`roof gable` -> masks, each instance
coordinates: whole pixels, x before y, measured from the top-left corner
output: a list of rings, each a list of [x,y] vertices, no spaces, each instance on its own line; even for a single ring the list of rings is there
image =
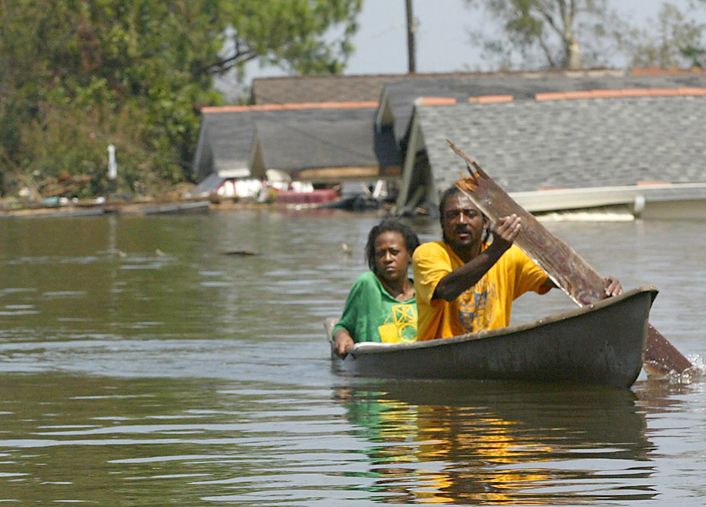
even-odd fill
[[[330,103],[310,105],[306,107],[283,105],[272,107],[250,106],[231,106],[212,108],[204,108],[200,134],[194,164],[194,169],[198,179],[204,178],[212,170],[217,172],[241,170],[249,170],[253,140],[257,121],[264,120],[302,124],[314,120],[330,121],[343,120],[366,116],[372,127],[374,110],[369,103]]]

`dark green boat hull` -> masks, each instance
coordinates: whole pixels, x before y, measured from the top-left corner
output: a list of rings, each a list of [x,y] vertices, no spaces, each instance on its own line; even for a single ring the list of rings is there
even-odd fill
[[[626,292],[619,296],[602,300],[587,306],[558,314],[530,323],[492,331],[444,339],[402,344],[383,344],[361,343],[343,360],[332,354],[334,368],[338,373],[369,377],[422,379],[467,379],[563,382],[630,387],[637,378],[643,365],[650,307],[658,291],[653,286],[646,286]]]

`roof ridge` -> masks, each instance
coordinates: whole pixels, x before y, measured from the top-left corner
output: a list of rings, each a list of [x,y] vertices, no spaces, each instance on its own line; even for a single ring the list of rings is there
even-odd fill
[[[415,105],[429,106],[450,105],[455,105],[457,102],[456,98],[451,97],[435,96],[420,96],[415,99],[414,102]]]
[[[645,76],[649,77],[654,76],[684,76],[706,74],[706,69],[699,67],[682,68],[678,67],[638,67],[630,70],[630,76],[641,77]]]
[[[599,89],[559,92],[547,92],[535,94],[535,100],[540,102],[549,101],[566,100],[589,99],[619,98],[640,97],[657,97],[680,96],[706,96],[706,87],[662,87],[658,88],[629,88],[607,89]]]
[[[207,106],[201,107],[200,112],[205,113],[245,112],[250,111],[273,111],[294,110],[317,109],[355,109],[374,108],[378,107],[378,101],[343,101],[339,102],[311,102],[295,103],[273,104],[245,105]]]
[[[253,78],[253,82],[277,81],[314,79],[331,80],[358,78],[408,79],[432,77],[457,76],[497,76],[520,75],[539,76],[544,75],[589,76],[596,74],[614,74],[627,75],[628,71],[621,69],[602,67],[571,70],[567,69],[527,69],[484,71],[459,71],[437,72],[400,73],[380,74],[327,74],[284,76],[274,76]]]
[[[514,98],[513,95],[505,94],[493,94],[489,95],[469,96],[468,101],[469,103],[480,104],[487,104],[500,103],[513,102]]]

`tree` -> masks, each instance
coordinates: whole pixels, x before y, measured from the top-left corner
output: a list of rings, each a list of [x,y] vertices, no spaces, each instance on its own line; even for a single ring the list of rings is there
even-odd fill
[[[121,191],[148,192],[188,179],[199,123],[199,105],[219,103],[223,98],[213,90],[213,77],[257,58],[298,73],[340,72],[351,50],[350,39],[356,28],[355,19],[363,0],[131,0],[51,0],[43,3],[32,0],[0,0],[0,171],[5,172],[4,183],[12,187],[28,185],[42,188],[42,182],[63,175],[90,175],[91,185],[81,190],[85,196],[105,190],[106,145],[113,143],[117,148]],[[343,30],[334,43],[327,42],[332,30]]]
[[[473,43],[482,47],[486,57],[503,67],[530,66],[571,69],[580,69],[585,63],[594,64],[602,63],[604,47],[598,44],[608,41],[607,25],[612,16],[608,9],[607,0],[465,0],[469,6],[476,9],[484,8],[491,17],[499,23],[503,36],[498,37],[496,29],[489,35],[480,30],[472,32]]]
[[[697,5],[694,1],[691,6],[693,12],[684,12],[674,5],[669,3],[662,5],[657,20],[649,20],[647,24],[649,28],[629,26],[625,28],[622,43],[624,50],[629,56],[631,65],[641,67],[649,66],[664,67],[706,67],[706,23],[696,21]],[[701,5],[706,6],[706,0],[702,0]]]
[[[223,4],[223,15],[231,29],[227,33],[226,55],[212,64],[210,70],[221,72],[240,66],[249,61],[260,58],[264,64],[277,65],[289,71],[303,74],[322,73],[341,73],[347,57],[351,54],[353,47],[350,41],[357,29],[356,17],[362,7],[362,0],[232,0]],[[325,37],[333,27],[342,31],[333,43]]]

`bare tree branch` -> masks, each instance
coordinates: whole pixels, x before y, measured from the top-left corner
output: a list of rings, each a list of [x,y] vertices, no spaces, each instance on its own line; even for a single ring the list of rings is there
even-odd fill
[[[541,48],[551,68],[556,68],[557,66],[553,56],[551,50],[546,41],[543,37],[539,37],[539,43]]]

